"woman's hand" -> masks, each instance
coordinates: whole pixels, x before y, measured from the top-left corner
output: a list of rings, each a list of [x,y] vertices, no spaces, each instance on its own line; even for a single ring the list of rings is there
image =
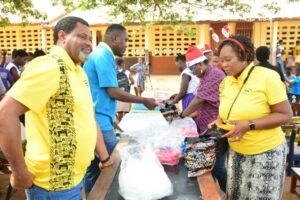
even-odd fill
[[[174,99],[178,94],[176,92],[175,94],[171,95],[168,100],[174,100]]]
[[[245,133],[250,130],[249,127],[249,122],[244,120],[239,120],[237,121],[230,121],[227,123],[234,125],[234,128],[230,131],[222,136],[223,137],[231,138],[230,142],[233,142],[240,141]]]
[[[217,125],[225,123],[221,120],[222,119],[218,117],[217,119],[211,122],[208,126],[209,129],[210,127],[211,129],[212,125],[216,124]]]

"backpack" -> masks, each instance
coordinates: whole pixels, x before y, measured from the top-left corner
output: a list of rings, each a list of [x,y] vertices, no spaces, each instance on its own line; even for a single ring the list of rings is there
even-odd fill
[[[125,70],[121,70],[123,71],[117,71],[117,79],[119,87],[119,88],[123,88],[124,90],[125,91],[129,93],[130,93],[130,85],[129,80],[126,74],[125,75]]]

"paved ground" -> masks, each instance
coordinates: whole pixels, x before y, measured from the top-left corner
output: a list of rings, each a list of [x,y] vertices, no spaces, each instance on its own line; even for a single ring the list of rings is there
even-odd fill
[[[166,93],[171,94],[177,91],[179,87],[179,76],[156,76],[152,75],[151,78],[152,88],[151,86],[148,78],[146,82],[146,90],[145,95],[151,95],[154,91],[157,95],[164,96],[165,94]],[[4,199],[5,197],[6,190],[9,180],[9,175],[0,173],[0,200]],[[295,195],[290,193],[289,191],[290,185],[290,177],[286,177],[285,183],[285,187],[283,196],[283,200],[299,200],[300,198],[299,198]],[[16,192],[15,192],[11,199],[12,200],[24,200],[25,198],[24,191],[18,191]]]

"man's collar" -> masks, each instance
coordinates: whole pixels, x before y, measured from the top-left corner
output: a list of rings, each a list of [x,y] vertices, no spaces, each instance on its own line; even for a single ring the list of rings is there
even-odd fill
[[[81,67],[77,64],[75,64],[69,55],[64,48],[63,48],[59,46],[55,45],[51,50],[51,53],[56,54],[60,57],[65,61],[66,65],[70,70],[74,70],[78,67]]]
[[[106,48],[115,56],[112,50],[108,44],[104,42],[100,42],[99,45],[100,46],[104,46]]]

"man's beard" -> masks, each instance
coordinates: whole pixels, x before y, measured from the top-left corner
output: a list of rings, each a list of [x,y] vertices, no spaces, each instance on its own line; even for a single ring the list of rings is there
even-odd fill
[[[78,56],[81,61],[83,62],[87,60],[89,56],[90,55],[88,55],[84,53],[83,53],[82,49],[79,53],[79,56]]]
[[[83,62],[84,62],[88,59],[89,55],[92,51],[92,49],[88,47],[84,47],[86,48],[82,48],[80,51],[78,56],[82,63]]]

